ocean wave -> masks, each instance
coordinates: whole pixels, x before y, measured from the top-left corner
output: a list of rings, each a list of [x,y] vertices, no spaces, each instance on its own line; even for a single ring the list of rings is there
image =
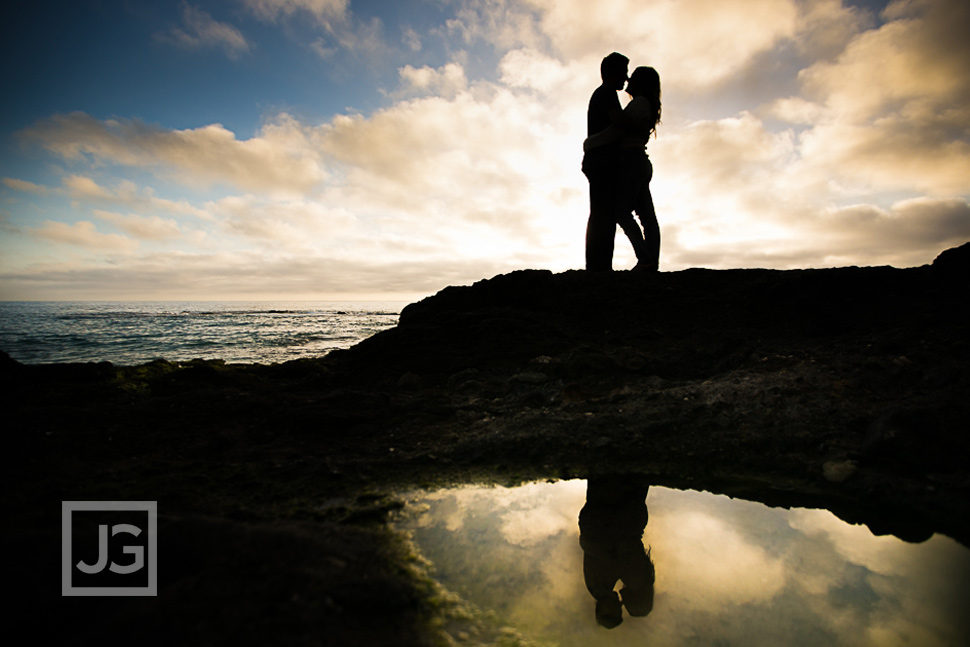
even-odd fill
[[[0,347],[16,360],[25,363],[107,361],[122,365],[140,364],[161,357],[174,361],[185,361],[198,357],[200,353],[232,362],[249,363],[271,363],[325,354],[331,350],[348,347],[397,323],[400,310],[376,304],[350,308],[324,304],[309,304],[304,309],[288,306],[247,308],[228,303],[216,303],[196,309],[177,303],[66,303],[0,302]]]

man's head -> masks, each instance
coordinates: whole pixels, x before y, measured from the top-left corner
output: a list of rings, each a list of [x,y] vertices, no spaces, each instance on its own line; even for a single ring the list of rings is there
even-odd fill
[[[601,77],[604,84],[618,91],[622,90],[627,79],[629,59],[625,56],[615,51],[604,58],[601,63]]]

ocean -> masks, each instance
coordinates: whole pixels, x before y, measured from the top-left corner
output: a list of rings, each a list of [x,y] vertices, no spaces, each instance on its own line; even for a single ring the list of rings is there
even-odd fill
[[[277,363],[307,357],[319,357],[332,350],[347,348],[380,331],[395,325],[406,302],[256,302],[234,301],[193,302],[48,302],[0,301],[0,349],[23,364],[108,361],[118,365],[135,365],[161,358],[172,361],[186,361],[197,358],[222,359],[229,363]]]

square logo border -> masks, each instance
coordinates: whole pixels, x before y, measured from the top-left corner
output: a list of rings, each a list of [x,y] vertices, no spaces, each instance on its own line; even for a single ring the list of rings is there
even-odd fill
[[[157,501],[62,501],[62,596],[157,596]],[[148,569],[148,587],[72,587],[73,562],[72,557],[72,515],[73,511],[131,511],[148,513],[148,555],[146,561]]]

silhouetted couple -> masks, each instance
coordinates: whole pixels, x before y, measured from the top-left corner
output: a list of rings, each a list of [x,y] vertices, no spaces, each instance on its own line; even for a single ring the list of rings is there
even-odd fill
[[[661,116],[660,81],[658,73],[652,67],[638,67],[628,79],[629,58],[615,52],[603,59],[601,66],[602,85],[595,90],[590,100],[587,115],[587,138],[584,142],[584,155],[582,169],[590,183],[590,212],[586,235],[586,270],[611,271],[616,225],[620,226],[632,243],[638,262],[634,269],[656,271],[659,267],[660,231],[649,187],[654,170],[645,150],[650,135],[655,133]],[[616,93],[625,87],[632,100],[622,110]],[[640,221],[639,226],[633,217],[634,210]]]
[[[643,548],[642,536],[649,517],[646,502],[648,484],[638,477],[625,475],[610,476],[590,477],[587,484],[586,502],[579,515],[580,544],[584,552],[583,572],[587,589],[596,601],[595,614],[597,622],[610,630],[621,623],[623,606],[631,616],[646,616],[653,610],[655,570],[648,551]],[[623,582],[619,596],[614,590],[618,580]]]

